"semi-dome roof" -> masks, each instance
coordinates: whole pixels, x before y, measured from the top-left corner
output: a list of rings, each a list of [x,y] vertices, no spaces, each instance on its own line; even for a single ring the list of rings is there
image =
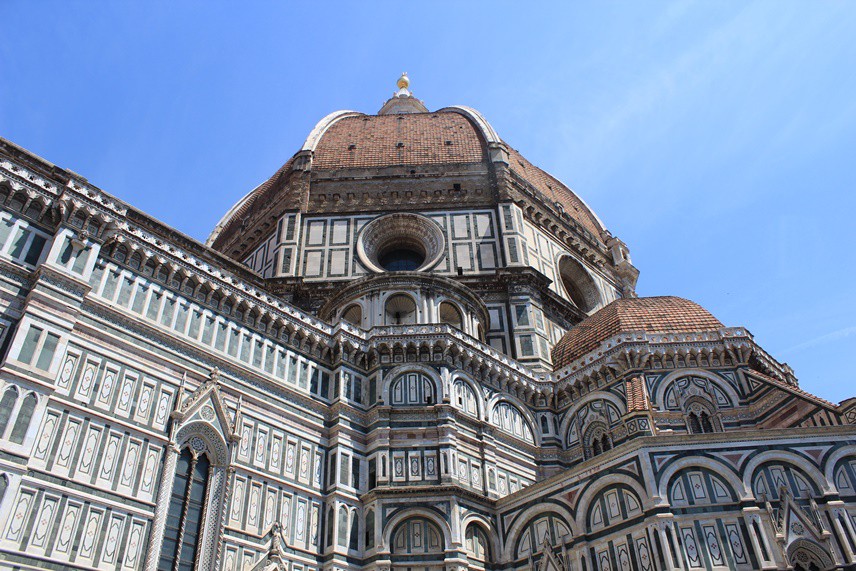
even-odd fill
[[[570,364],[596,348],[604,341],[621,332],[671,333],[715,331],[723,327],[722,323],[703,307],[689,300],[672,296],[631,298],[621,298],[607,305],[581,322],[566,333],[555,346],[552,352],[553,367],[557,370]]]
[[[511,174],[535,191],[545,203],[556,206],[590,234],[593,240],[600,241],[604,226],[590,208],[567,186],[530,162],[499,138],[495,130],[478,111],[464,106],[451,106],[431,113],[408,91],[409,79],[384,105],[377,115],[368,115],[352,111],[338,111],[325,116],[312,130],[298,153],[309,154],[309,170],[325,172],[352,169],[380,169],[392,167],[435,167],[485,164],[486,169],[493,159],[490,149],[498,146],[506,151]],[[299,168],[294,156],[274,175],[236,203],[217,225],[207,241],[216,247],[247,219],[251,219],[271,201],[291,169]]]

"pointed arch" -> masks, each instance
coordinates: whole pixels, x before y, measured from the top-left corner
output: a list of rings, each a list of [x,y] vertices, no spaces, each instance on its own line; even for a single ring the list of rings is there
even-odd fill
[[[38,398],[34,392],[29,392],[24,398],[18,409],[16,419],[9,436],[10,442],[17,444],[23,443],[31,424],[36,407],[38,403]]]

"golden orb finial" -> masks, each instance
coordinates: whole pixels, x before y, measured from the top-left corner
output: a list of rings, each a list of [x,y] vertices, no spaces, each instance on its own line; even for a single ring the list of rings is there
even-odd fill
[[[403,72],[397,81],[397,87],[400,89],[406,89],[409,87],[410,81],[408,77],[407,72]]]

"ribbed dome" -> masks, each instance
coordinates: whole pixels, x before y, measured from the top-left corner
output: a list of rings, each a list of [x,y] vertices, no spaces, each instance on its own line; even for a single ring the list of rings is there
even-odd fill
[[[349,169],[380,169],[392,167],[442,167],[447,164],[454,171],[463,165],[491,164],[490,147],[499,145],[507,150],[510,173],[545,203],[558,206],[595,241],[601,241],[602,225],[596,216],[574,192],[555,178],[533,164],[499,138],[495,131],[477,111],[464,107],[448,107],[435,112],[416,112],[369,115],[348,111],[331,113],[317,124],[300,150],[311,155],[311,172],[345,171]],[[296,155],[272,177],[241,199],[221,220],[209,238],[209,244],[217,248],[244,225],[244,220],[251,220],[273,202],[291,176]]]
[[[671,333],[713,331],[723,328],[723,324],[704,308],[693,302],[679,297],[666,296],[662,297],[632,298],[619,299],[609,304],[584,320],[565,334],[552,351],[553,368],[557,370],[573,362],[599,346],[603,341],[621,332]]]

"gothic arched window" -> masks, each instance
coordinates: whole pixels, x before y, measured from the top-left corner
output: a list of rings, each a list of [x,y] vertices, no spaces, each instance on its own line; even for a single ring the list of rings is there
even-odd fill
[[[721,431],[721,424],[715,414],[715,406],[707,400],[698,398],[694,398],[685,404],[685,411],[688,433],[695,434],[711,433]]]
[[[375,518],[373,510],[368,510],[365,517],[365,550],[367,551],[374,548],[375,538]]]
[[[205,503],[210,462],[206,454],[198,454],[189,447],[184,447],[177,461],[173,486],[168,511],[160,559],[157,567],[158,571],[193,571],[200,541],[205,513]]]
[[[22,444],[30,425],[37,402],[36,394],[29,393],[24,399],[20,407],[13,427],[9,439],[10,441],[17,444]]]
[[[605,424],[601,422],[593,422],[586,430],[583,439],[583,447],[585,459],[589,459],[599,455],[604,452],[611,450],[613,446],[610,434]]]
[[[0,437],[2,437],[5,432],[11,418],[12,413],[18,397],[18,388],[11,386],[4,391],[2,398],[0,401]]]
[[[352,514],[351,521],[351,526],[349,544],[349,550],[359,550],[359,529],[358,531],[359,522],[358,515],[355,509]]]

